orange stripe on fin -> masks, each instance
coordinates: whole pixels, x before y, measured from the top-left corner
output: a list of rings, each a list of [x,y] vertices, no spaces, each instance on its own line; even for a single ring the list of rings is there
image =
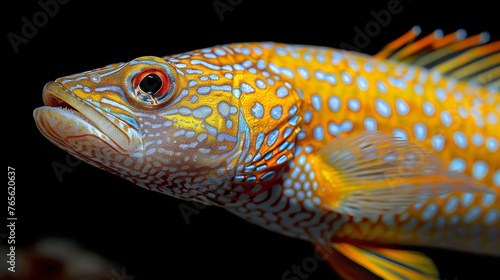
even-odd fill
[[[325,248],[320,245],[315,244],[322,256],[326,259],[330,266],[342,276],[348,279],[373,279],[379,277],[383,279],[439,279],[439,273],[433,261],[422,253],[413,251],[384,248],[363,246],[357,246],[345,243],[335,243],[332,245],[333,249]],[[365,269],[375,275],[369,277]],[[349,262],[342,258],[346,258],[352,262]],[[359,267],[363,267],[362,271]]]
[[[447,73],[459,68],[469,63],[474,60],[498,51],[500,51],[500,41],[498,41],[482,46],[475,47],[433,68],[443,73]]]
[[[421,28],[418,26],[414,26],[412,29],[397,39],[393,41],[388,44],[380,51],[376,54],[375,53],[374,57],[380,59],[388,58],[395,53],[395,51],[402,47],[403,46],[408,44],[412,42],[419,36],[421,32]]]
[[[411,57],[409,56],[414,55],[423,50],[431,46],[433,42],[434,42],[442,38],[443,34],[442,30],[437,30],[432,33],[417,41],[405,47],[393,55],[393,59],[394,58],[401,61],[405,59]]]
[[[464,79],[468,77],[473,77],[475,74],[500,64],[500,52],[491,56],[484,57],[465,66],[453,71],[450,75],[458,79]],[[479,82],[482,84],[486,84],[490,81],[485,79]],[[491,75],[488,74],[484,77],[486,78]]]

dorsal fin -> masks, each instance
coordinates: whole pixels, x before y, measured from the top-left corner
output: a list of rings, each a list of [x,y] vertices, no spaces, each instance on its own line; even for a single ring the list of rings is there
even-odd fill
[[[490,38],[489,33],[484,32],[471,36],[467,37],[465,30],[461,29],[446,35],[439,29],[430,34],[418,39],[421,34],[421,27],[415,26],[407,33],[390,43],[374,56],[381,59],[391,59],[431,69],[436,70],[447,76],[452,77],[458,80],[466,80],[484,86],[492,86],[494,90],[498,90],[500,82],[500,41],[489,42]]]

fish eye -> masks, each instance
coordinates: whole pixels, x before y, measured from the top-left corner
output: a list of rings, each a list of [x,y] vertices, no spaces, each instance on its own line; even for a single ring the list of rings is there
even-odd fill
[[[163,101],[167,100],[171,94],[169,90],[170,86],[170,82],[169,78],[167,74],[161,71],[153,69],[149,69],[142,72],[135,76],[133,80],[133,85],[135,92],[135,97],[144,103],[150,105],[154,105],[158,104]]]
[[[139,89],[143,91],[143,92],[147,94],[152,95],[156,94],[162,87],[163,82],[162,81],[160,77],[156,74],[152,73],[147,75],[140,81],[139,85]]]

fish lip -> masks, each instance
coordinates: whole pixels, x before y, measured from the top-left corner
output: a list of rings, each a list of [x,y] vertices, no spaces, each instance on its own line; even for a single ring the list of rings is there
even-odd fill
[[[106,112],[98,108],[78,97],[70,90],[60,83],[52,81],[46,84],[43,89],[42,96],[43,102],[45,106],[55,108],[64,108],[70,110],[74,115],[100,131],[109,137],[108,142],[117,149],[123,152],[128,152],[137,146],[137,136],[137,130],[125,122],[120,120],[123,126],[128,126],[127,132],[126,132],[106,116]]]
[[[60,83],[51,81],[46,84],[43,89],[42,94],[42,99],[45,106],[56,108],[64,108],[70,110],[74,114],[93,126],[97,128],[97,125],[90,119],[85,115],[86,110],[86,106],[91,106],[81,100],[77,101],[78,100],[70,90],[66,88]]]

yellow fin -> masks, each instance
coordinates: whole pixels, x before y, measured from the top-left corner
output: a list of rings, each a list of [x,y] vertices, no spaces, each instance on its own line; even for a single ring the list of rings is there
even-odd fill
[[[468,37],[466,31],[461,29],[446,35],[439,29],[419,39],[417,38],[421,34],[421,30],[417,25],[407,33],[390,43],[375,55],[376,58],[383,59],[391,59],[431,69],[436,70],[447,76],[460,80],[467,80],[483,86],[491,86],[495,89],[499,89],[497,80],[500,79],[500,72],[490,70],[500,66],[497,55],[500,50],[500,42],[498,41],[488,43],[490,39],[489,33],[484,32]]]
[[[333,243],[332,248],[328,248],[323,245],[314,244],[319,253],[338,274],[347,279],[439,279],[439,272],[432,260],[422,253],[413,251],[376,247],[360,246],[344,243]],[[371,272],[370,276],[367,271]]]
[[[476,192],[492,192],[491,190],[475,180],[463,174],[448,170],[438,157],[419,146],[408,141],[400,139],[379,131],[367,131],[351,137],[340,137],[333,140],[321,149],[313,159],[314,163],[319,166],[319,177],[321,187],[317,191],[322,200],[323,207],[328,208],[339,213],[361,215],[378,215],[390,212],[395,213],[404,211],[412,204],[425,201],[433,197],[446,194],[453,191]]]

